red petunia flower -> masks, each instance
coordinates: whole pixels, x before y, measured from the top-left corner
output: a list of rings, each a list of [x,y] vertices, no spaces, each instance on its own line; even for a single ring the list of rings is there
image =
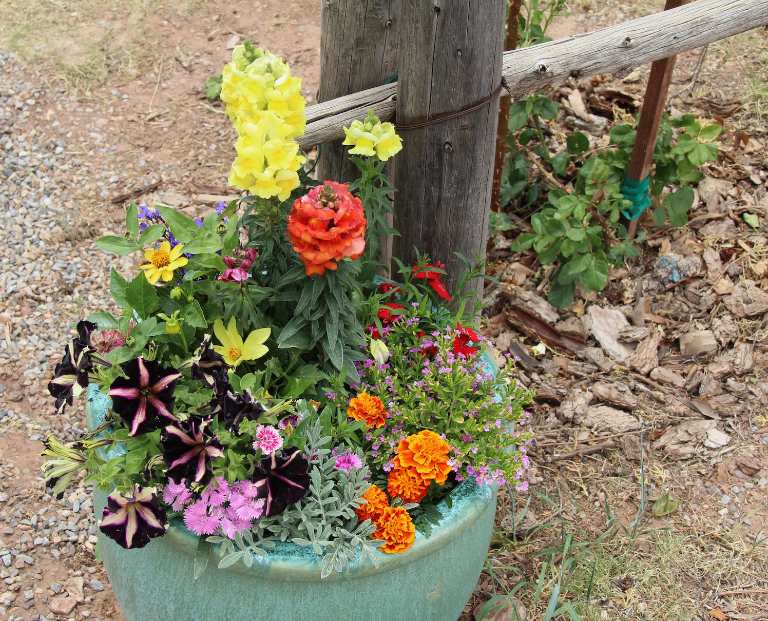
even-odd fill
[[[361,200],[350,193],[347,185],[327,180],[323,185],[317,186],[294,202],[288,220],[287,233],[293,248],[304,264],[307,276],[322,275],[327,270],[336,270],[340,261],[346,258],[357,259],[361,257],[365,248],[366,218]]]
[[[445,264],[439,260],[432,263],[428,263],[422,266],[416,265],[413,266],[413,275],[415,279],[422,280],[426,280],[428,284],[440,298],[446,301],[451,301],[452,297],[442,281],[442,273],[441,273],[428,268],[436,268],[441,270],[445,270]]]
[[[461,354],[467,357],[469,357],[475,354],[479,351],[479,347],[470,346],[470,343],[475,344],[479,342],[479,338],[476,332],[471,328],[457,324],[456,328],[457,334],[454,339],[453,346],[453,350],[454,354]]]

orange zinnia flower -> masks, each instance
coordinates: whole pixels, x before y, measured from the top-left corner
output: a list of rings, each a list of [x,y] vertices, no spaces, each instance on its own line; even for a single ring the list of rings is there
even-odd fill
[[[411,518],[407,511],[402,507],[387,507],[382,512],[376,521],[377,528],[373,535],[373,539],[379,539],[385,542],[379,549],[383,552],[388,553],[397,553],[402,552],[408,549],[412,546],[415,539],[415,527]]]
[[[347,412],[348,416],[355,420],[362,420],[370,427],[378,428],[384,426],[387,416],[387,411],[381,399],[366,392],[360,392],[357,396],[350,400]]]
[[[387,491],[391,497],[398,497],[407,503],[416,503],[421,501],[425,496],[429,487],[429,481],[425,481],[414,469],[397,466],[388,474]]]
[[[415,470],[424,481],[434,480],[440,485],[444,484],[451,468],[448,464],[450,447],[439,435],[429,430],[423,430],[417,434],[409,436],[400,441],[394,462],[402,467]]]
[[[345,258],[358,259],[363,253],[365,246],[366,218],[361,200],[350,193],[346,184],[330,181],[326,181],[323,185],[315,187],[294,202],[288,220],[287,233],[293,248],[304,264],[307,275],[323,275],[327,269],[337,270],[337,262]]]
[[[361,522],[369,519],[375,522],[378,517],[385,509],[389,507],[389,502],[385,492],[375,485],[371,485],[363,495],[364,503],[358,507],[355,511],[359,521]]]

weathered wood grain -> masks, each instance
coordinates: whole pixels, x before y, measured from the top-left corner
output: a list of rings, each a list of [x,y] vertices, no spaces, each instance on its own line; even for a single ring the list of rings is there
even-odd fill
[[[463,271],[457,252],[475,261],[484,253],[487,236],[498,106],[496,97],[486,105],[461,117],[414,129],[401,130],[405,148],[395,160],[395,228],[401,233],[394,241],[394,255],[407,264],[416,259],[416,249],[448,264],[449,282]],[[442,113],[460,110],[480,100],[495,89],[501,79],[501,55],[503,48],[504,0],[403,0],[398,53],[399,91],[397,101],[397,119],[404,124],[424,121]]]
[[[322,26],[321,45],[321,77],[318,100],[322,102],[380,85],[393,78],[395,73],[396,23],[399,17],[400,0],[323,0],[321,15]],[[328,178],[346,182],[355,175],[355,167],[349,160],[339,140],[323,145],[318,166],[318,174],[321,179]]]
[[[559,83],[571,77],[587,77],[592,75],[616,73],[697,48],[752,29],[768,25],[768,0],[697,0],[682,7],[643,17],[594,32],[504,53],[502,73],[514,96],[526,95],[548,85]],[[302,145],[308,146],[343,136],[342,126],[357,118],[364,118],[368,109],[373,109],[382,119],[394,118],[397,84],[390,84],[323,103],[322,118],[309,123],[307,134],[300,141]],[[319,115],[312,106],[308,111],[312,119]],[[467,79],[465,75],[457,80]]]

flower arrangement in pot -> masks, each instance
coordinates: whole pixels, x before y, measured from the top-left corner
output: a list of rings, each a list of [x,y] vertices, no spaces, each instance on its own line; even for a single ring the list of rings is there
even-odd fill
[[[411,266],[401,265],[397,281],[382,279],[375,239],[392,232],[387,223],[391,192],[383,164],[403,147],[394,127],[371,116],[348,127],[345,142],[361,176],[349,185],[311,179],[296,140],[305,127],[300,81],[278,57],[247,44],[238,46],[223,73],[222,101],[238,135],[229,183],[244,190],[242,197],[197,219],[164,205],[128,207],[125,235],[102,237],[96,244],[106,252],[140,256],[134,275],[111,274],[112,313],[102,309],[80,322],[48,387],[60,411],[85,395],[89,430],[73,444],[49,438],[44,452],[46,481],[56,495],[84,471],[103,507],[99,510],[100,552],[128,618],[158,620],[197,602],[195,619],[220,618],[223,605],[229,618],[362,618],[342,611],[353,577],[358,595],[369,589],[371,598],[366,618],[455,618],[472,590],[488,546],[498,485],[525,488],[527,434],[519,427],[529,395],[515,382],[511,363],[497,371],[483,350],[483,340],[471,326],[461,282],[452,292],[443,284],[444,264],[424,258]],[[464,569],[435,592],[434,577],[451,573],[433,563],[455,562]],[[257,598],[265,613],[255,617],[248,598]],[[262,604],[273,600],[278,608],[270,614]],[[292,584],[289,604],[280,589]]]

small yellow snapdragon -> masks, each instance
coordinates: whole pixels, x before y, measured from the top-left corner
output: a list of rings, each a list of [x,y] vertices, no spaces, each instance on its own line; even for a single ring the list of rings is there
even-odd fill
[[[393,124],[388,122],[382,123],[377,116],[370,112],[364,121],[355,120],[349,127],[344,128],[345,136],[344,145],[353,147],[349,150],[351,154],[377,158],[382,161],[386,161],[399,152],[402,148],[402,140],[396,132]]]

